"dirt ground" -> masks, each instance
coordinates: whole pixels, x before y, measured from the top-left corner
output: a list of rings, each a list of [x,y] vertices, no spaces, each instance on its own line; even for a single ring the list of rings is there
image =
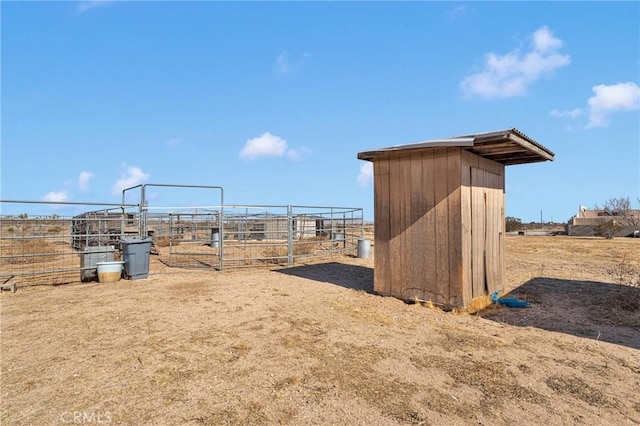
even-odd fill
[[[517,236],[506,238],[507,294],[531,302],[531,308],[492,307],[473,315],[447,312],[372,294],[373,260],[338,256],[324,263],[277,270],[257,269],[223,272],[169,268],[152,259],[151,276],[143,280],[20,288],[16,293],[1,293],[0,424],[34,424],[219,425],[223,424],[430,425],[597,424],[640,425],[640,288],[618,285],[640,261],[640,239],[612,239]]]

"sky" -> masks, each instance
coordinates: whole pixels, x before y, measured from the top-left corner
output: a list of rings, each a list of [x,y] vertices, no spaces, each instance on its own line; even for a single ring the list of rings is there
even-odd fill
[[[224,188],[224,204],[250,204],[363,207],[366,220],[373,220],[373,180],[371,164],[357,159],[358,152],[440,138],[516,128],[555,153],[555,161],[506,167],[506,215],[525,221],[566,222],[583,206],[594,207],[612,198],[629,197],[634,207],[640,208],[640,2],[190,2],[127,1],[59,2],[1,1],[1,94],[0,199],[120,203],[122,189],[144,183],[219,186]],[[149,198],[155,206],[217,205],[220,196],[209,190],[170,191],[155,187]],[[2,215],[45,209],[64,214],[64,206],[3,205]]]

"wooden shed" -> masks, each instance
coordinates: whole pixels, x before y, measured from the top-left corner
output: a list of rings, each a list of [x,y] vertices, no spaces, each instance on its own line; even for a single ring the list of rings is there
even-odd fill
[[[466,307],[474,298],[504,288],[504,258],[505,165],[510,165],[554,160],[554,153],[516,129],[503,130],[383,148],[359,153],[357,158],[373,162],[374,176],[375,261],[374,272],[374,292],[407,300],[417,299],[451,307]]]

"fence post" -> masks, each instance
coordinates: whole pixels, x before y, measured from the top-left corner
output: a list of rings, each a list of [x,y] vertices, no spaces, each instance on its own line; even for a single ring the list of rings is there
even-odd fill
[[[288,267],[293,267],[293,224],[292,209],[291,205],[287,205],[288,230],[287,253],[287,261]]]

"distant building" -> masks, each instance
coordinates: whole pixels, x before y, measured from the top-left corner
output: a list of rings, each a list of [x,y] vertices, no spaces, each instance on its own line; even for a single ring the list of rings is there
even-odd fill
[[[620,228],[614,236],[617,237],[623,237],[632,236],[636,233],[640,232],[640,210],[630,210],[625,213],[621,212],[595,209],[590,210],[583,206],[580,206],[578,213],[572,218],[567,226],[567,234],[571,236],[595,236],[598,225],[604,221],[611,221]]]

